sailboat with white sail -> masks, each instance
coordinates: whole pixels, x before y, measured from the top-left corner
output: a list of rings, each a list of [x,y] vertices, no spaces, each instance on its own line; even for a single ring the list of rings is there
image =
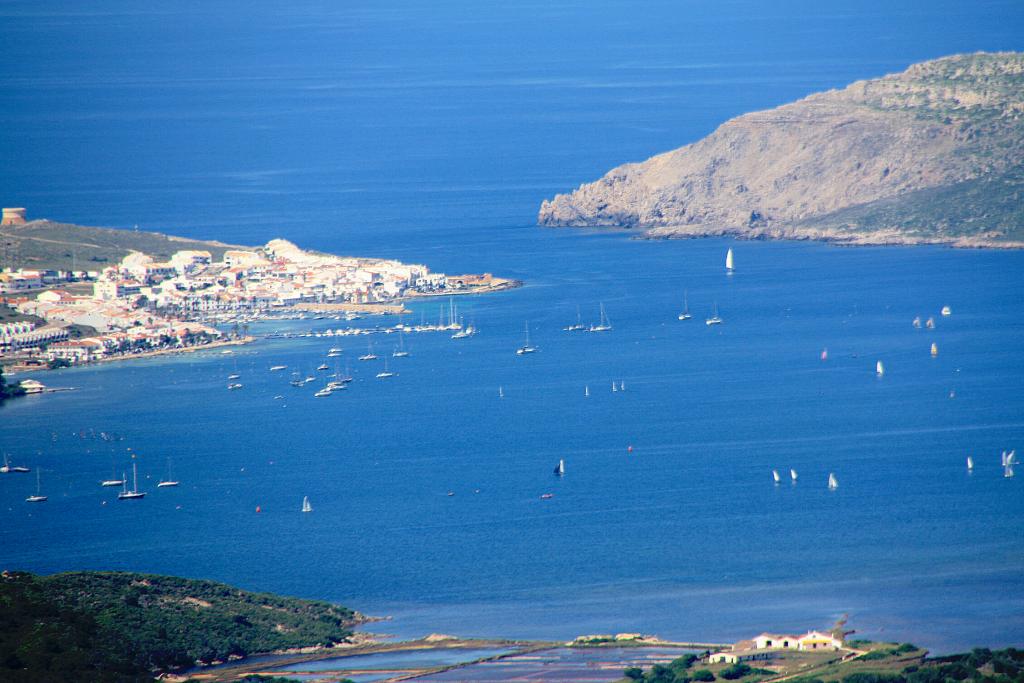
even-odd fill
[[[688,296],[686,290],[684,290],[684,307],[682,312],[678,314],[677,318],[681,321],[688,320],[693,318],[688,309]]]
[[[529,325],[527,321],[525,325],[525,342],[523,346],[519,347],[516,351],[516,355],[523,355],[537,352],[537,348],[531,345],[529,337]]]
[[[828,479],[828,490],[834,490],[838,488],[838,482],[834,474],[835,473],[830,473]]]
[[[585,385],[585,391],[584,393],[585,397],[589,397],[590,396],[589,385]]]
[[[157,485],[158,488],[176,487],[180,484],[177,480],[173,479],[171,472],[171,459],[168,457],[167,462],[168,474],[167,479],[159,481]]]
[[[26,502],[35,503],[48,501],[48,497],[41,494],[41,484],[40,471],[37,467],[36,474],[37,472],[37,490],[35,494],[31,495],[26,498]]]
[[[589,329],[589,332],[601,332],[610,331],[613,329],[605,310],[603,302],[600,305],[600,314],[599,323],[595,325],[592,324]]]
[[[798,475],[796,471],[796,470],[791,468],[790,471],[791,482],[796,483],[798,479]]]
[[[876,375],[879,377],[883,377],[885,373],[884,363],[879,359],[876,363]]]
[[[974,467],[974,464],[973,459],[971,456],[967,456],[966,460],[966,464],[968,472],[972,472]]]
[[[557,465],[554,469],[554,474],[558,476],[562,476],[565,474],[565,470],[564,459],[560,459]]]
[[[734,272],[734,256],[733,249],[729,248],[727,252],[725,264],[726,271],[730,274]]]
[[[309,501],[308,496],[304,496],[301,509],[301,512],[306,513],[311,513],[313,509]]]
[[[143,498],[146,494],[145,492],[139,492],[137,485],[137,463],[133,463],[133,489],[129,491],[126,485],[126,480],[122,491],[118,495],[118,500],[124,500],[139,499]]]
[[[778,471],[773,469],[772,474],[773,480],[775,484],[779,484],[781,480],[781,478],[778,472]]]

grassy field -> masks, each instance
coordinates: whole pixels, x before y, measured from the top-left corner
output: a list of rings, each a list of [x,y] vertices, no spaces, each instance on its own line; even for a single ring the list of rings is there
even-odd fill
[[[133,250],[153,256],[157,261],[166,260],[176,251],[190,249],[211,251],[214,260],[220,260],[225,250],[244,247],[213,241],[189,240],[159,233],[83,226],[45,221],[34,221],[21,225],[0,227],[0,255],[4,267],[20,268],[98,270],[116,263]]]

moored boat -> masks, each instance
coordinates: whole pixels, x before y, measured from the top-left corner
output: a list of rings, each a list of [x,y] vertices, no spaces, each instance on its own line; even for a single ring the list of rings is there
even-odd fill
[[[118,495],[118,500],[126,500],[139,499],[143,498],[146,494],[145,492],[139,492],[137,486],[137,464],[133,462],[133,488],[130,492],[127,488],[126,483],[123,486],[123,490]]]
[[[599,323],[595,325],[591,325],[588,332],[601,332],[610,331],[613,329],[609,319],[607,316],[603,302],[600,305],[600,314]]]
[[[525,323],[525,341],[523,346],[519,347],[516,351],[516,355],[522,355],[534,353],[538,350],[530,344],[529,333],[529,324]]]
[[[582,323],[581,318],[581,314],[579,306],[577,306],[577,319],[575,323],[563,327],[563,331],[581,331],[586,330],[586,326]]]
[[[678,314],[677,319],[681,321],[688,320],[693,318],[688,309],[688,298],[687,293],[684,289],[684,307],[682,312]]]
[[[35,503],[44,502],[48,500],[47,496],[41,494],[41,486],[40,471],[37,467],[36,474],[37,472],[37,490],[35,494],[31,495],[26,498],[26,502]]]
[[[167,459],[168,475],[167,479],[159,481],[156,488],[178,487],[179,483],[178,481],[173,479],[171,472],[171,462],[170,458]]]
[[[707,326],[719,325],[723,323],[722,319],[719,315],[717,304],[716,302],[714,305],[714,312],[712,316],[705,321]]]

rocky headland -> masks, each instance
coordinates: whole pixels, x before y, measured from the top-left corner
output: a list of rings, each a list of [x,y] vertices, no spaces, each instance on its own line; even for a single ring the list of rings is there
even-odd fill
[[[962,54],[916,64],[901,73],[853,83],[844,89],[818,93],[775,109],[742,115],[725,123],[706,138],[641,162],[621,165],[597,180],[543,202],[537,220],[544,226],[611,227],[640,229],[647,238],[673,238],[724,235],[753,239],[813,239],[855,244],[903,244],[936,243],[958,246],[1024,248],[1024,52]]]

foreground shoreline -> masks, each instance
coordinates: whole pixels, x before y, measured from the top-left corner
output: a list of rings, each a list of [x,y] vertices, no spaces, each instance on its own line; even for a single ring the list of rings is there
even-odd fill
[[[683,226],[637,226],[607,224],[543,225],[547,229],[589,231],[593,233],[613,233],[629,235],[631,239],[651,241],[694,240],[717,238],[730,238],[738,241],[813,242],[840,247],[904,247],[927,246],[963,249],[1009,251],[1024,250],[1024,241],[1001,241],[978,237],[943,238],[937,237],[914,237],[894,232],[875,232],[862,234],[789,229],[769,230],[754,230],[731,228],[709,228],[703,225]]]
[[[709,229],[703,226],[672,226],[667,227],[639,228],[643,231],[637,235],[637,239],[660,240],[691,239],[727,237],[745,241],[775,241],[818,242],[835,246],[905,246],[937,246],[960,249],[1024,250],[1024,241],[1000,241],[982,237],[916,237],[892,231],[878,231],[862,234],[833,231],[820,231],[812,229],[744,230],[727,228]]]
[[[189,354],[244,345],[255,342],[256,338],[251,336],[247,336],[242,338],[221,340],[182,348],[170,348],[156,349],[149,351],[105,357],[79,364],[73,367],[86,367],[103,364],[151,358],[160,356]],[[65,368],[51,368],[47,366],[21,366],[13,365],[5,368],[5,374],[11,376],[22,374],[59,370]]]

